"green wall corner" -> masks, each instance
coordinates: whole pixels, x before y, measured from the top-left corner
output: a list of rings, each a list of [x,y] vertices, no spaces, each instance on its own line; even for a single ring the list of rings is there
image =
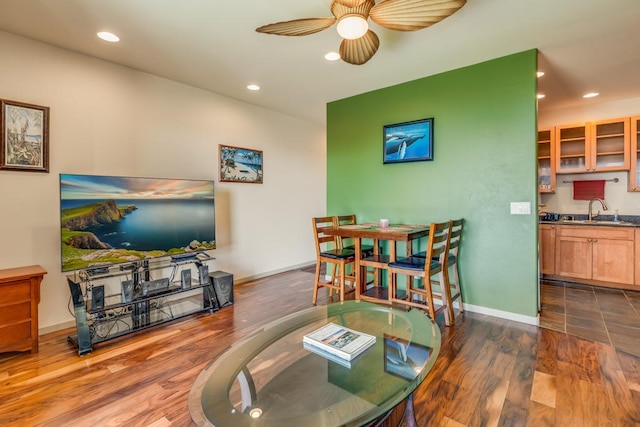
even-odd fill
[[[356,213],[359,222],[389,218],[392,223],[425,223],[463,217],[465,221],[463,242],[460,252],[461,279],[465,303],[484,308],[535,317],[538,309],[538,283],[536,155],[536,87],[537,50],[531,50],[329,103],[327,107],[327,214]],[[383,125],[434,117],[434,161],[391,164],[383,164]],[[510,202],[531,202],[531,215],[510,215]]]

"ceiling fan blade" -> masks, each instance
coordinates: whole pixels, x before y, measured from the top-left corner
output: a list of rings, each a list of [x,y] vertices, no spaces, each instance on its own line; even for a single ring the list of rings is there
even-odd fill
[[[369,30],[365,35],[357,39],[345,39],[341,42],[339,52],[341,57],[345,62],[356,65],[361,65],[367,62],[376,52],[379,46],[379,38],[373,31]]]
[[[302,36],[312,34],[328,28],[336,22],[336,18],[333,17],[329,18],[316,18],[300,19],[270,24],[262,26],[256,29],[257,32],[269,34],[288,36]]]
[[[351,8],[356,7],[368,0],[335,0],[335,2]]]
[[[466,0],[384,0],[374,6],[370,11],[370,17],[372,21],[388,29],[403,31],[415,31],[432,25],[448,17],[460,9],[466,2]]]

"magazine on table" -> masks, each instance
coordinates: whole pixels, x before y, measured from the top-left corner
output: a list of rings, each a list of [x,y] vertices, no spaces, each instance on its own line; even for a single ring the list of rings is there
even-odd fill
[[[356,331],[334,323],[328,323],[328,324],[308,334],[303,337],[303,343],[315,347],[328,353],[348,361],[352,360],[359,355],[376,342],[376,337],[362,332]]]

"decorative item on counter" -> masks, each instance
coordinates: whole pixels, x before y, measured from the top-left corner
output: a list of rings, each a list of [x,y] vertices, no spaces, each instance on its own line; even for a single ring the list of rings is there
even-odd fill
[[[387,219],[381,219],[380,222],[380,227],[383,228],[389,227],[389,220]]]
[[[573,181],[573,200],[590,200],[596,198],[604,199],[605,189],[605,180],[583,180],[579,181]]]

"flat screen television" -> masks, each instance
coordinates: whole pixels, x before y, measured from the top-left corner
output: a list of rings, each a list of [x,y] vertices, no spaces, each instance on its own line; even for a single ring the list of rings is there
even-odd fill
[[[209,180],[197,180],[60,174],[60,213],[61,261],[62,271],[107,267],[114,264],[135,262],[153,258],[210,250],[216,248],[214,182]]]

